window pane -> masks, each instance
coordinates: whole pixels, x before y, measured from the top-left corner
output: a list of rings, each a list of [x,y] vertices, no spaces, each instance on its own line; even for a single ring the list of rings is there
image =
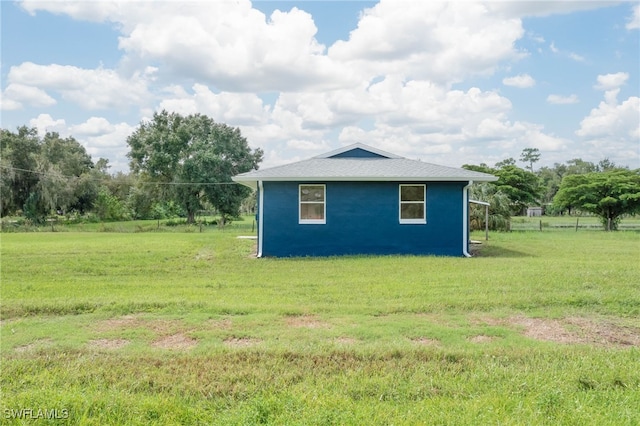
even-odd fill
[[[318,202],[324,202],[324,186],[319,185],[317,186],[305,185],[300,187],[300,201],[307,202],[305,201]]]
[[[425,219],[424,210],[424,203],[402,203],[401,206],[401,219]]]
[[[300,218],[303,220],[320,220],[324,219],[324,203],[304,203],[300,205]]]
[[[424,185],[402,185],[401,188],[401,201],[424,201]]]

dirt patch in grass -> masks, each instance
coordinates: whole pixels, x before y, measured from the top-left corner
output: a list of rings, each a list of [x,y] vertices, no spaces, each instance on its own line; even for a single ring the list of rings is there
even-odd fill
[[[53,344],[53,340],[48,338],[43,339],[38,339],[28,344],[15,347],[14,350],[19,353],[23,353],[32,351],[45,346],[49,346]]]
[[[165,334],[163,335],[173,334],[184,331],[184,326],[181,321],[175,320],[152,320],[154,321],[147,321],[143,326],[153,331],[158,334]]]
[[[582,339],[574,333],[567,330],[562,321],[553,319],[532,318],[524,317],[513,317],[507,320],[507,325],[514,325],[522,328],[522,334],[527,337],[538,340],[555,342],[557,343],[572,344],[583,343]]]
[[[128,315],[120,317],[107,319],[99,322],[95,327],[97,331],[104,332],[135,328],[146,328],[158,334],[173,334],[179,331],[183,331],[184,327],[181,321],[175,320],[146,320],[135,315]]]
[[[310,315],[303,315],[299,316],[290,316],[286,318],[287,325],[291,327],[316,329],[319,328],[330,328],[330,324],[319,320],[317,317]]]
[[[473,343],[480,344],[489,343],[495,340],[497,338],[496,337],[480,334],[482,335],[477,335],[469,338],[468,340]]]
[[[129,344],[129,340],[123,339],[95,339],[97,340],[92,340],[88,342],[88,346],[92,348],[105,349],[119,349]]]
[[[351,337],[342,336],[344,337],[339,337],[335,339],[334,338],[334,342],[341,344],[355,344],[359,342],[359,340]]]
[[[127,315],[101,321],[96,324],[95,329],[100,332],[114,332],[137,328],[147,329],[155,333],[158,337],[151,344],[151,346],[164,349],[185,350],[189,349],[197,345],[198,341],[186,335],[187,330],[181,320],[176,320],[144,319],[137,315]],[[104,338],[92,340],[89,344],[95,348],[114,349],[125,346],[129,342],[125,339],[114,338],[110,339]]]
[[[564,344],[587,344],[611,347],[620,346],[640,346],[640,327],[619,325],[609,320],[599,320],[581,317],[570,317],[562,319],[532,318],[523,316],[517,316],[504,319],[488,317],[483,317],[472,320],[475,325],[503,326],[519,328],[524,336],[537,340],[553,342]]]
[[[212,261],[214,258],[214,253],[211,249],[207,249],[205,248],[200,251],[196,254],[195,259],[197,261]]]
[[[565,320],[568,328],[587,343],[609,346],[640,346],[640,327],[622,326],[609,321],[594,321],[584,318],[577,317],[573,318],[569,318]]]
[[[436,339],[434,339],[426,337],[418,337],[414,338],[411,338],[412,342],[422,345],[429,346],[437,346],[441,343]]]
[[[152,345],[154,347],[163,349],[182,350],[187,350],[192,348],[197,345],[197,340],[186,335],[182,333],[178,333],[166,336],[165,336],[153,342]]]
[[[231,319],[227,318],[222,318],[224,319],[211,319],[206,322],[207,326],[211,328],[218,329],[230,329],[232,325],[232,323]]]
[[[253,346],[262,342],[262,340],[257,338],[241,337],[230,337],[224,340],[224,344],[229,347],[248,347]]]
[[[414,314],[418,319],[423,320],[429,323],[433,324],[444,325],[450,327],[456,327],[457,325],[454,320],[444,315],[439,313],[435,313],[422,312]]]
[[[505,326],[509,322],[502,318],[497,318],[483,315],[481,316],[472,316],[470,320],[470,324],[477,326]]]
[[[138,326],[144,322],[142,319],[135,315],[128,315],[115,318],[111,318],[104,320],[98,322],[95,327],[99,331],[110,331],[118,329],[127,328],[132,328]]]

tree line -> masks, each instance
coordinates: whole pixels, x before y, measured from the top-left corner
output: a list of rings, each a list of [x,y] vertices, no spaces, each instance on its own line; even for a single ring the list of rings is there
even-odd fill
[[[41,223],[48,217],[60,215],[88,220],[109,221],[135,219],[159,219],[182,217],[192,224],[199,210],[215,210],[224,223],[239,214],[241,209],[250,210],[253,202],[249,188],[233,183],[231,176],[257,169],[263,157],[262,149],[252,150],[238,128],[215,122],[207,116],[198,114],[185,116],[161,110],[150,121],[142,122],[127,139],[130,172],[110,174],[108,160],[101,158],[94,162],[83,146],[72,137],[63,138],[53,131],[40,138],[35,128],[19,127],[16,132],[2,129],[0,141],[0,212],[2,216],[21,216],[34,223]],[[463,168],[492,174],[498,177],[498,181],[471,185],[470,198],[490,203],[490,229],[507,229],[510,216],[524,214],[528,206],[543,206],[547,215],[590,213],[599,217],[608,229],[615,229],[623,215],[640,213],[640,171],[617,166],[606,158],[596,164],[578,158],[534,170],[534,166],[541,158],[537,148],[524,148],[519,160],[525,167],[519,167],[516,159],[508,158],[490,166],[465,164]],[[484,227],[484,209],[471,209],[472,226]]]
[[[630,170],[626,167],[618,166],[606,158],[596,163],[590,162],[577,158],[561,163],[556,163],[551,167],[542,167],[536,171],[533,165],[540,160],[540,151],[535,148],[524,148],[519,161],[525,164],[524,168],[518,167],[515,159],[508,158],[497,163],[492,167],[486,164],[474,165],[465,164],[462,168],[492,174],[498,177],[498,181],[473,185],[470,190],[470,198],[491,203],[489,225],[490,229],[507,230],[511,215],[523,215],[530,206],[543,206],[546,215],[593,214],[600,219],[605,229],[615,230],[623,216],[640,213],[640,169]],[[484,223],[484,209],[472,207],[471,216],[472,224],[479,229]]]
[[[39,138],[36,128],[19,127],[16,132],[2,129],[0,140],[1,163],[0,190],[0,212],[2,216],[21,216],[33,223],[41,223],[49,217],[60,215],[88,220],[109,221],[135,219],[160,219],[178,217],[186,218],[187,222],[194,222],[196,213],[201,210],[215,210],[223,222],[239,215],[244,202],[251,195],[249,188],[233,183],[231,176],[256,169],[264,156],[261,149],[252,150],[238,128],[231,127],[199,114],[184,116],[164,111],[155,114],[150,122],[142,122],[127,139],[131,172],[110,174],[108,160],[101,158],[94,162],[83,146],[73,137],[62,138],[58,133],[50,132]]]

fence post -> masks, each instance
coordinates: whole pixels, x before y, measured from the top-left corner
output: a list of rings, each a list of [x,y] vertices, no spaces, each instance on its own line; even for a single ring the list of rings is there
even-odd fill
[[[540,220],[539,223],[539,228],[541,232],[542,230],[542,220]]]
[[[489,226],[488,221],[489,215],[488,213],[489,205],[485,206],[485,241],[488,241],[488,234]]]
[[[577,217],[576,220],[576,225],[575,230],[577,233],[579,226],[579,217]]]

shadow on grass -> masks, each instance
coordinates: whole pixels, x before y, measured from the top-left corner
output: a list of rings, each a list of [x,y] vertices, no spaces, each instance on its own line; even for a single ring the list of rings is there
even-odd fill
[[[534,257],[532,254],[520,251],[514,250],[509,249],[501,247],[484,246],[477,248],[472,248],[471,252],[472,252],[473,257],[484,257],[507,258],[515,258]]]

